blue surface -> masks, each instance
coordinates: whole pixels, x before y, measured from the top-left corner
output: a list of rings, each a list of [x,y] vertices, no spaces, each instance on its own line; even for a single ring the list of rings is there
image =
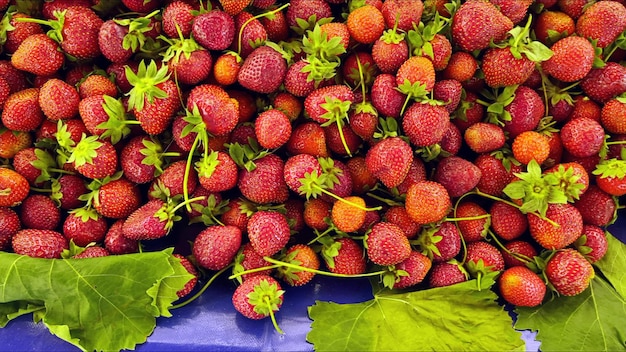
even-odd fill
[[[174,317],[158,319],[156,329],[146,343],[137,346],[137,351],[170,351],[174,350],[195,351],[217,350],[224,351],[313,351],[312,345],[306,342],[306,335],[309,331],[311,322],[307,314],[307,307],[314,304],[316,300],[344,303],[361,302],[372,298],[370,283],[364,279],[341,279],[317,276],[311,283],[302,287],[287,287],[284,304],[277,315],[278,324],[285,331],[284,336],[276,333],[270,319],[258,320],[250,320],[236,313],[231,303],[231,295],[235,287],[232,282],[225,280],[216,280],[199,299],[184,307],[173,311]],[[5,329],[0,329],[0,351],[75,351],[75,347],[51,335],[42,324],[33,324],[31,315],[27,315],[10,322]],[[626,219],[620,219],[608,229],[617,237],[626,243]],[[539,343],[534,340],[534,333],[524,331],[523,336],[527,343],[526,351],[538,351]]]

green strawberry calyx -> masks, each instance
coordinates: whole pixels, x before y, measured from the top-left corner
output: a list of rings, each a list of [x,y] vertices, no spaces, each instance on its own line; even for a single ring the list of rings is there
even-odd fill
[[[168,80],[170,75],[169,74],[167,65],[163,65],[157,69],[157,63],[152,59],[147,66],[143,59],[139,64],[137,74],[128,66],[125,67],[125,73],[129,83],[134,87],[125,95],[129,96],[128,103],[128,110],[142,111],[144,107],[145,101],[153,103],[155,99],[160,99],[167,98],[167,93],[156,86]]]
[[[332,79],[336,74],[336,70],[340,64],[340,55],[344,54],[346,50],[343,46],[339,37],[328,38],[326,33],[321,31],[320,23],[316,23],[313,30],[308,30],[302,40],[302,46],[301,50],[306,54],[305,60],[306,64],[300,71],[304,73],[308,73],[307,78],[307,82],[314,81],[316,88],[321,81]]]
[[[426,255],[429,259],[433,259],[434,255],[440,256],[441,254],[437,246],[437,245],[444,237],[436,234],[440,227],[434,226],[425,226],[422,230],[418,236],[416,240],[411,241],[411,244],[417,245],[420,249],[422,254]]]
[[[193,37],[187,38],[184,37],[178,24],[176,24],[176,28],[179,36],[179,38],[170,38],[162,35],[158,37],[169,45],[165,52],[162,54],[164,62],[172,62],[175,64],[180,62],[180,56],[184,54],[185,59],[189,59],[191,55],[194,51],[206,50],[196,42]]]
[[[492,43],[492,47],[504,48],[508,47],[514,58],[518,60],[522,59],[522,55],[532,62],[539,63],[550,59],[554,53],[544,44],[538,41],[531,40],[530,35],[530,26],[532,22],[532,17],[530,14],[524,27],[518,26],[515,27],[508,32],[509,37],[508,41],[497,44]]]
[[[108,120],[99,124],[97,128],[106,130],[100,135],[100,139],[110,139],[111,143],[115,144],[124,138],[128,136],[131,132],[129,125],[135,124],[139,124],[139,121],[133,120],[129,120],[130,115],[126,111],[122,103],[121,99],[116,99],[107,95],[103,95],[104,102],[102,106],[108,117]]]
[[[574,174],[574,168],[572,167],[565,168],[561,163],[557,168],[557,170],[552,173],[557,179],[559,183],[558,186],[564,193],[567,198],[567,201],[572,203],[576,200],[578,200],[585,186],[582,182],[579,182],[580,178],[580,175]]]
[[[178,210],[187,205],[192,203],[204,200],[208,197],[204,196],[199,196],[184,201],[179,203],[172,199],[168,197],[161,208],[156,211],[154,215],[160,221],[165,223],[164,226],[165,231],[169,232],[173,226],[175,222],[182,220],[182,216],[175,214]]]
[[[591,173],[601,178],[612,178],[623,179],[626,175],[626,160],[617,159],[616,157],[611,159],[605,159],[596,165],[596,168]]]
[[[76,145],[73,149],[67,161],[67,162],[72,163],[77,167],[87,164],[93,164],[93,159],[98,156],[97,150],[104,144],[99,141],[97,136],[87,136],[83,134],[81,139]]]
[[[289,266],[279,266],[277,269],[277,277],[285,280],[288,284],[292,286],[296,283],[301,280],[300,275],[303,271],[295,267]],[[302,266],[303,264],[301,261],[296,259],[296,257],[300,251],[299,249],[296,249],[279,257],[278,259],[287,263],[293,264],[295,266]]]
[[[189,224],[197,223],[201,222],[206,226],[219,225],[223,226],[223,223],[217,218],[223,214],[228,210],[229,210],[228,206],[229,202],[226,200],[222,200],[218,203],[215,194],[210,194],[207,198],[207,205],[205,206],[201,204],[196,202],[191,204],[191,208],[195,211],[199,212],[201,215],[194,217],[189,220]]]
[[[155,16],[161,11],[156,10],[151,13],[143,17],[123,19],[114,19],[113,21],[119,25],[126,27],[128,27],[128,33],[123,37],[122,47],[126,50],[130,49],[133,53],[141,49],[146,42],[146,38],[145,33],[151,31],[154,26],[149,24],[152,24],[151,18]]]
[[[15,30],[15,27],[11,25],[11,21],[13,16],[17,11],[14,6],[10,6],[0,21],[0,46],[3,46],[7,39],[7,32]]]
[[[195,164],[199,177],[210,178],[213,174],[218,165],[221,163],[218,159],[218,151],[211,151],[208,155],[204,156],[198,161]]]
[[[150,165],[155,167],[154,176],[157,177],[163,173],[164,157],[175,157],[180,156],[180,153],[174,152],[165,152],[162,147],[161,143],[156,139],[153,136],[148,139],[145,138],[141,141],[144,147],[140,151],[141,154],[145,156],[142,160],[141,163],[145,165]]]
[[[48,37],[49,37],[58,43],[62,43],[63,39],[62,31],[65,23],[65,15],[68,10],[63,10],[59,11],[57,10],[53,12],[53,16],[57,19],[55,20],[43,20],[35,18],[29,17],[17,18],[16,21],[19,22],[25,22],[36,23],[42,25],[47,26],[51,28],[47,33]]]
[[[325,96],[325,103],[320,104],[321,107],[327,111],[319,117],[328,120],[320,126],[326,127],[335,123],[337,126],[341,141],[348,155],[353,156],[348,146],[343,132],[344,120],[348,120],[348,115],[352,102],[350,101],[343,101],[335,97]]]
[[[266,280],[261,280],[258,284],[254,286],[253,291],[247,294],[248,303],[253,306],[254,311],[259,314],[265,316],[270,316],[273,324],[277,332],[284,334],[278,325],[275,318],[274,313],[279,310],[279,307],[283,300],[284,290],[279,290],[277,284],[271,284]]]
[[[434,59],[434,50],[431,42],[435,37],[435,35],[443,31],[450,21],[450,19],[440,16],[438,12],[435,12],[433,19],[425,25],[422,21],[417,25],[413,23],[413,29],[408,31],[407,38],[410,47],[410,51],[413,55],[420,56],[424,56]],[[397,20],[394,27],[394,29],[397,25]]]
[[[477,98],[476,102],[487,107],[487,122],[493,123],[503,127],[506,121],[511,121],[512,117],[509,111],[506,111],[505,108],[512,103],[515,98],[515,92],[519,86],[517,85],[503,87],[501,91],[495,90],[493,93],[486,90],[481,91],[481,94],[489,100],[485,101]]]
[[[252,138],[248,138],[248,144],[244,145],[236,142],[227,145],[229,154],[233,160],[238,166],[243,168],[248,171],[252,171],[256,169],[256,165],[254,161],[262,158],[271,153],[270,151],[261,148],[256,140]]]
[[[30,162],[32,166],[40,171],[40,175],[36,178],[35,183],[41,183],[50,180],[52,177],[50,172],[58,170],[56,161],[50,153],[43,149],[35,148],[34,152],[36,157],[36,159]]]
[[[77,217],[83,222],[87,222],[91,220],[93,221],[97,221],[100,217],[100,216],[94,209],[88,208],[77,208],[79,209],[74,209],[69,211],[69,213],[73,214]]]

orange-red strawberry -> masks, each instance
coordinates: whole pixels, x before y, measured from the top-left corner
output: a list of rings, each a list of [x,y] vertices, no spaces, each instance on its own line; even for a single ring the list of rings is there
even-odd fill
[[[518,266],[506,269],[498,279],[498,286],[499,292],[506,302],[516,306],[529,307],[534,307],[540,305],[545,297],[545,293],[547,288],[542,278],[538,275],[526,267],[522,266]]]
[[[429,58],[422,56],[412,56],[401,65],[396,73],[396,83],[399,87],[407,82],[412,85],[416,83],[421,84],[428,93],[433,89],[435,82],[435,72],[433,63]]]
[[[384,139],[369,149],[366,155],[366,165],[371,174],[380,180],[386,187],[391,188],[398,186],[405,178],[411,165],[413,158],[413,153],[410,145],[399,137],[392,137]]]
[[[328,40],[335,38],[339,38],[341,44],[347,51],[350,41],[350,34],[348,28],[346,24],[341,22],[328,22],[330,23],[325,23],[320,26],[321,33],[326,36]]]
[[[467,220],[457,220],[457,225],[463,238],[466,243],[475,242],[482,240],[486,237],[490,224],[490,219],[486,215],[489,213],[480,205],[473,201],[464,201],[457,205],[455,215],[456,218],[463,218]]]
[[[575,98],[573,111],[571,112],[570,119],[576,119],[581,117],[585,117],[596,121],[600,121],[601,113],[601,109],[600,105],[590,98],[589,96],[580,95]]]
[[[350,12],[346,21],[348,30],[352,38],[357,42],[364,44],[369,44],[373,43],[378,39],[379,39],[385,29],[385,23],[384,18],[380,10],[370,5],[365,5]]]
[[[575,20],[580,17],[585,8],[589,2],[588,0],[557,0],[555,5],[558,5],[559,10],[564,12]]]
[[[525,131],[515,137],[512,144],[513,157],[521,163],[527,165],[531,160],[535,160],[538,164],[542,164],[547,159],[549,155],[550,148],[548,140],[545,136],[538,132],[534,131]]]
[[[583,222],[580,212],[571,204],[549,204],[546,214],[544,219],[533,213],[527,214],[529,225],[530,234],[543,248],[550,249],[561,249],[573,243],[582,234]]]
[[[118,89],[111,79],[103,75],[97,74],[91,74],[81,80],[78,86],[81,99],[84,99],[90,96],[97,95],[108,95],[112,97],[118,97]]]
[[[88,210],[84,208],[80,208],[69,212],[63,223],[63,236],[69,241],[73,241],[77,246],[84,247],[93,242],[102,242],[108,229],[108,225],[106,219],[98,214],[93,210]]]
[[[140,192],[136,185],[124,177],[103,184],[99,189],[93,203],[94,209],[100,214],[108,218],[117,219],[126,218],[140,206],[141,199]]]
[[[40,89],[38,97],[40,107],[47,118],[53,120],[61,120],[68,119],[77,116],[80,98],[78,91],[73,87],[61,80],[53,78],[47,81]]]
[[[56,73],[64,64],[65,60],[63,53],[59,50],[58,44],[44,34],[34,34],[25,39],[11,57],[11,64],[17,69],[41,76],[50,76]]]
[[[475,73],[478,68],[478,64],[475,58],[470,54],[466,52],[460,51],[456,51],[451,54],[448,63],[446,67],[443,71],[443,77],[446,79],[453,79],[458,81],[463,82],[467,81],[474,76]]]
[[[221,270],[230,264],[239,250],[243,237],[241,231],[236,226],[227,226],[215,225],[206,228],[197,235],[193,245],[193,254],[199,265],[204,268],[210,270]]]
[[[196,170],[192,168],[190,170],[185,184],[185,174],[187,165],[185,160],[178,160],[168,165],[158,177],[150,184],[148,197],[151,199],[158,198],[164,199],[168,197],[175,197],[179,195],[183,195],[185,187],[186,186],[188,192],[193,193],[197,186],[198,182],[198,176]]]
[[[369,171],[366,165],[366,161],[365,157],[361,156],[355,156],[346,161],[346,166],[349,172],[352,179],[353,187],[353,192],[357,195],[362,194],[376,186],[377,181],[376,177]]]
[[[404,206],[396,205],[398,206],[393,206],[386,210],[383,216],[383,221],[387,222],[392,223],[400,227],[404,232],[407,238],[411,239],[417,236],[418,233],[421,228],[421,226],[412,220],[409,216]]]
[[[401,228],[394,224],[383,222],[379,222],[373,226],[371,230],[366,236],[365,240],[367,252],[367,256],[371,262],[380,265],[386,266],[398,264],[408,258],[411,254],[411,248],[408,240]]]
[[[362,225],[365,221],[366,217],[366,211],[362,209],[366,204],[364,199],[359,196],[350,196],[343,199],[354,204],[349,204],[342,201],[338,201],[334,203],[331,209],[331,216],[332,222],[338,230],[345,232],[356,232]]]
[[[236,15],[243,11],[250,3],[250,0],[219,0],[219,2],[223,10],[227,13],[232,16]]]
[[[575,22],[570,16],[563,12],[554,10],[547,10],[541,12],[537,18],[534,25],[534,30],[537,40],[545,44],[548,43],[553,42],[558,39],[563,35],[567,36],[573,34],[575,31]]]
[[[322,231],[326,230],[329,226],[326,220],[330,219],[332,203],[326,201],[320,198],[313,198],[305,201],[304,205],[304,211],[303,215],[305,224],[309,227],[315,230]]]
[[[228,52],[219,56],[216,60],[214,64],[213,71],[213,76],[216,82],[223,86],[230,85],[236,83],[239,71],[241,67],[242,62],[241,58],[237,55],[233,53]]]
[[[0,157],[9,159],[14,157],[18,152],[31,146],[32,144],[32,138],[29,132],[24,132],[14,131],[7,129],[2,129],[0,132]]]
[[[507,17],[493,4],[487,1],[481,0],[471,0],[466,2],[461,5],[452,18],[451,31],[453,42],[463,50],[468,52],[488,47],[491,41],[496,42],[503,40],[507,32],[513,28],[513,22]]]
[[[559,294],[566,296],[574,296],[580,294],[589,286],[591,279],[595,276],[594,269],[590,262],[579,252],[574,249],[564,249],[556,252],[548,261],[544,270],[545,275],[548,281]]]
[[[589,40],[583,37],[575,36],[569,36],[559,40],[550,47],[554,54],[551,58],[541,63],[541,66],[546,73],[555,78],[564,82],[573,82],[581,79],[591,71],[593,65],[595,52],[593,46]]]
[[[0,207],[12,207],[18,205],[28,196],[30,189],[29,183],[25,177],[11,169],[0,167]]]
[[[284,254],[280,256],[280,260],[288,263],[306,268],[315,270],[319,269],[320,263],[319,257],[312,247],[304,244],[297,244],[288,248]],[[312,280],[315,275],[313,272],[295,268],[287,267],[279,267],[277,270],[277,277],[281,279],[291,286],[301,286],[306,284]]]
[[[503,202],[494,202],[489,211],[491,218],[491,228],[499,237],[508,241],[518,238],[528,230],[528,221],[526,216],[517,208]]]
[[[471,150],[479,154],[492,152],[503,147],[506,140],[504,130],[498,125],[487,122],[478,122],[471,125],[465,129],[463,137],[466,144]]]
[[[406,194],[406,198],[405,207],[412,220],[419,224],[426,224],[436,222],[441,220],[447,215],[451,208],[451,199],[445,187],[439,183],[432,181],[419,181],[410,186]]]
[[[254,213],[249,219],[247,226],[247,231],[248,237],[254,249],[259,255],[266,256],[270,256],[277,253],[286,246],[290,238],[290,231],[286,217],[282,214],[275,211],[268,211],[262,210]]]
[[[592,40],[597,40],[597,47],[604,48],[613,43],[618,36],[626,29],[626,8],[621,2],[608,0],[594,3],[585,8],[584,13],[576,20],[576,33],[582,37]]]
[[[4,105],[1,118],[3,126],[11,130],[27,132],[30,131],[34,131],[42,123],[45,118],[38,101],[39,92],[39,88],[30,88],[11,94],[8,98]]]
[[[63,250],[68,249],[69,244],[65,237],[58,232],[49,230],[25,229],[17,232],[12,239],[12,246],[13,250],[16,254],[25,255],[38,258],[61,258],[61,254]]]

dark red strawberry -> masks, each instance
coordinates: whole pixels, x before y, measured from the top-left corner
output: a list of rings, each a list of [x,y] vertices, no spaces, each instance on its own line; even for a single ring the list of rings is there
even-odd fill
[[[503,202],[494,202],[491,207],[489,213],[491,217],[491,229],[501,238],[509,241],[517,238],[524,234],[528,228],[528,224],[527,217],[517,208]]]
[[[588,157],[597,154],[602,146],[605,132],[599,122],[589,118],[578,118],[570,120],[563,125],[560,134],[563,146],[570,154],[576,157]]]
[[[287,71],[287,64],[279,52],[268,46],[262,46],[253,50],[245,59],[238,74],[238,81],[243,87],[258,93],[271,93],[277,90],[282,83]]]
[[[432,259],[433,262],[446,262],[454,258],[461,252],[462,240],[460,231],[454,223],[445,221],[440,224],[439,226],[425,227],[420,234],[417,240],[422,252]]]
[[[38,258],[61,258],[61,254],[63,250],[68,249],[68,241],[61,233],[49,230],[24,229],[17,232],[12,238],[12,246],[13,250],[16,254],[25,255]]]
[[[450,262],[434,263],[428,276],[428,283],[429,287],[441,287],[453,285],[457,283],[463,282],[468,280],[468,274],[462,265],[461,265],[455,261]]]
[[[375,79],[372,85],[371,92],[371,102],[380,115],[399,118],[403,104],[405,100],[405,96],[399,91],[397,89],[396,77],[392,74],[379,74]]]
[[[465,200],[457,205],[455,215],[456,218],[464,218],[466,219],[457,221],[457,225],[465,242],[467,243],[481,241],[486,237],[490,222],[487,211],[479,204],[470,200]]]
[[[232,262],[241,245],[242,239],[242,233],[236,226],[224,226],[216,225],[211,226],[200,232],[194,241],[193,248],[193,254],[199,265],[210,270],[221,270]]]
[[[57,180],[53,180],[52,185],[52,198],[59,203],[61,209],[66,210],[78,209],[84,205],[84,201],[80,199],[80,195],[86,194],[88,190],[84,179],[78,176],[69,174],[67,175],[61,175]]]
[[[126,218],[141,205],[141,198],[140,191],[137,185],[122,176],[122,177],[104,184],[99,188],[93,203],[94,209],[102,216],[113,219],[119,219]]]
[[[421,227],[420,225],[416,223],[411,219],[403,206],[393,206],[386,210],[383,216],[383,220],[394,224],[400,227],[404,232],[407,238],[411,239],[417,236]]]
[[[112,254],[122,254],[137,253],[139,250],[139,241],[130,239],[124,236],[123,231],[124,220],[121,219],[114,222],[109,228],[106,234],[103,242],[105,248]]]
[[[218,9],[213,10],[199,15],[193,20],[192,32],[194,39],[205,48],[209,50],[225,50],[231,45],[235,36],[235,23],[233,17],[225,12]]]
[[[461,5],[452,18],[451,32],[454,43],[460,47],[464,51],[470,51],[487,48],[490,41],[497,42],[503,39],[508,31],[513,28],[513,22],[507,17],[493,4],[487,1],[479,0],[472,0],[466,2]]]
[[[433,264],[430,258],[417,251],[411,251],[410,256],[395,266],[395,269],[404,271],[407,275],[402,274],[392,287],[395,289],[402,289],[414,286],[420,283],[425,279]]]
[[[285,247],[290,237],[289,225],[285,216],[280,213],[273,211],[258,211],[250,217],[247,226],[247,231],[250,242],[257,253],[263,256],[270,256],[276,253]]]
[[[515,266],[524,266],[531,261],[535,259],[533,258],[538,255],[538,253],[534,246],[530,242],[523,240],[513,240],[515,241],[508,242],[504,245],[504,249],[501,251],[504,261],[506,269],[507,268]]]
[[[581,235],[574,244],[575,248],[588,259],[592,264],[603,258],[606,253],[608,248],[608,244],[605,231],[598,226],[585,224]]]
[[[61,219],[61,213],[52,199],[47,196],[39,194],[31,194],[22,202],[19,213],[21,222],[24,228],[47,230],[55,230],[57,229]]]
[[[366,165],[371,174],[380,180],[386,187],[391,188],[398,186],[402,183],[409,171],[413,158],[413,154],[410,145],[402,139],[398,137],[390,137],[382,140],[368,150],[366,156]]]
[[[193,278],[189,280],[181,290],[177,291],[177,296],[180,298],[184,297],[190,294],[194,289],[197,284],[199,275],[200,275],[197,269],[190,259],[180,254],[175,253],[173,256],[180,260],[181,265],[186,269],[188,273],[194,276]]]
[[[585,224],[600,226],[607,226],[614,220],[617,207],[615,199],[609,194],[600,189],[597,185],[591,184],[587,190],[574,204],[574,205],[579,211]]]
[[[411,248],[409,242],[402,229],[395,224],[384,222],[380,222],[373,226],[371,230],[366,236],[365,243],[369,260],[376,264],[385,266],[398,264],[408,258],[411,253]]]
[[[479,182],[482,176],[481,170],[471,162],[458,156],[450,156],[439,161],[436,168],[433,180],[438,182],[445,186],[450,196],[453,197],[458,197],[472,190]]]
[[[150,182],[156,177],[158,173],[162,172],[162,168],[163,161],[159,158],[162,151],[160,144],[156,142],[149,137],[145,136],[135,136],[128,141],[123,148],[120,154],[120,164],[126,178],[137,184],[142,184]]]
[[[284,163],[280,157],[274,154],[269,154],[255,161],[256,168],[250,171],[243,169],[239,171],[238,185],[239,189],[244,197],[256,203],[281,203],[287,200],[289,194],[288,187],[283,177],[283,173]]]
[[[104,217],[100,216],[95,211],[82,208],[70,212],[63,222],[63,235],[68,241],[73,240],[74,243],[79,246],[84,247],[93,242],[98,243],[103,241],[108,230],[108,224]]]
[[[607,62],[604,67],[592,69],[581,81],[581,86],[586,95],[595,101],[602,103],[604,103],[616,96],[626,92],[626,67],[623,66],[615,62]]]
[[[498,196],[502,195],[502,191],[515,177],[513,173],[522,171],[519,165],[515,165],[508,159],[498,158],[490,154],[481,154],[474,160],[474,164],[481,170],[482,176],[477,186],[477,188],[481,191],[491,195]]]
[[[233,41],[230,47],[231,50],[239,54],[241,58],[245,58],[253,52],[255,48],[266,41],[268,36],[267,32],[259,20],[246,10],[234,15],[235,27],[235,33],[241,33],[235,38],[239,39]]]
[[[15,233],[16,233],[22,228],[21,223],[18,215],[13,209],[6,207],[0,207],[0,250],[4,251],[8,249],[11,244],[11,240]]]

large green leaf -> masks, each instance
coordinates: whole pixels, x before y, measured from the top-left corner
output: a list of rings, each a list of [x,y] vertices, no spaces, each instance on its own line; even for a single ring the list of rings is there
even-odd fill
[[[538,307],[528,308],[517,307],[518,318],[515,327],[519,329],[525,329],[538,331],[537,340],[541,341],[541,350],[545,352],[554,351],[622,351],[626,349],[626,302],[608,282],[598,276],[592,280],[590,287],[582,293],[576,296],[570,297],[565,296],[555,297]]]
[[[85,350],[110,350],[133,349],[137,344],[145,342],[154,329],[157,316],[170,316],[169,307],[177,298],[176,292],[184,287],[185,283],[192,277],[172,254],[172,249],[164,251],[83,259],[41,259],[0,252],[0,326],[4,326],[11,319],[23,314],[33,312],[35,321],[42,321],[53,334]]]
[[[614,287],[621,296],[626,299],[626,245],[617,239],[613,235],[607,234],[608,246],[607,252],[603,258],[595,264],[599,268],[603,274]]]
[[[316,351],[368,351],[419,350],[454,351],[467,350],[523,350],[525,345],[518,332],[513,329],[511,318],[496,301],[497,295],[488,288],[477,291],[476,281],[472,280],[464,283],[442,288],[437,288],[406,293],[377,293],[371,301],[353,304],[338,304],[330,302],[318,302],[309,308],[309,315],[313,321],[311,330],[307,336],[307,340],[314,344]],[[489,280],[484,279],[485,283],[492,284]]]

